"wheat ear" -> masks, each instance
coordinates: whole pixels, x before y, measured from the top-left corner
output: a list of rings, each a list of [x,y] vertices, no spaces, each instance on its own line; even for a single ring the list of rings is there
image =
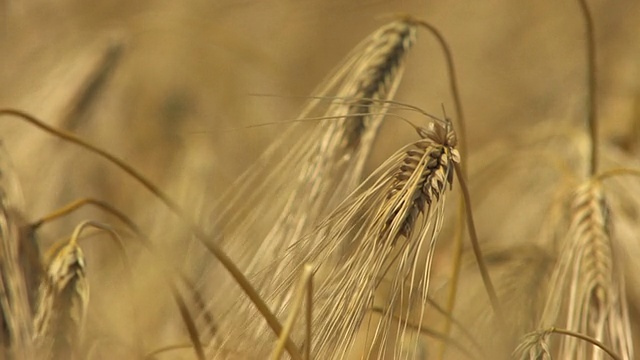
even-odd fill
[[[171,291],[171,294],[189,334],[191,344],[186,346],[194,350],[199,359],[204,359],[204,352],[197,327],[188,309],[186,300],[178,289],[178,281],[182,283],[187,292],[191,295],[192,300],[199,313],[203,314],[207,328],[215,334],[217,327],[212,315],[206,308],[204,301],[190,280],[178,269],[168,265],[161,266],[162,277],[167,279],[167,284]],[[115,217],[127,227],[153,257],[160,257],[149,239],[128,216],[107,202],[93,198],[82,198],[68,204],[33,222],[29,227],[31,231],[35,231],[45,224],[67,215],[87,205],[92,205]],[[126,255],[123,244],[117,236],[112,236],[122,255],[124,264],[128,274],[133,275],[131,264]],[[159,264],[171,264],[166,260],[159,260]],[[169,351],[166,349],[157,349],[158,352]],[[174,280],[174,274],[178,274],[178,278]],[[107,232],[109,228],[103,227]],[[100,225],[95,223],[91,224]]]
[[[34,323],[34,340],[39,348],[39,352],[48,358],[56,359],[76,356],[80,343],[80,337],[84,325],[89,298],[89,288],[85,273],[85,260],[83,252],[77,241],[83,230],[91,222],[85,222],[76,227],[70,240],[52,248],[47,257],[46,274],[41,284]]]
[[[572,195],[570,223],[570,227],[561,247],[558,262],[552,276],[550,293],[543,313],[541,327],[546,328],[562,324],[567,330],[586,335],[600,341],[620,355],[622,359],[633,359],[633,352],[624,287],[624,278],[615,265],[612,247],[612,235],[609,227],[608,210],[601,184],[596,181],[590,181],[578,187]],[[574,338],[562,338],[559,353],[563,359],[582,359],[588,356],[593,359],[603,359],[603,352],[585,345]],[[566,317],[559,316],[560,312],[566,312]]]
[[[345,61],[316,93],[299,117],[304,118],[320,112],[316,118],[321,119],[312,130],[299,135],[302,125],[286,131],[257,163],[238,179],[238,186],[232,186],[230,194],[222,198],[223,209],[217,210],[215,226],[224,229],[227,234],[223,244],[229,244],[230,250],[242,268],[250,273],[265,266],[259,259],[270,261],[289,245],[288,240],[294,241],[312,230],[319,220],[351,191],[361,180],[364,165],[388,105],[380,101],[392,98],[397,90],[403,70],[404,57],[414,42],[415,27],[403,22],[394,22],[384,26],[368,37],[350,53]],[[265,171],[265,163],[272,163],[281,148],[286,149],[287,155]],[[264,201],[260,198],[275,190],[289,194]],[[321,105],[330,92],[332,100],[324,110]],[[269,221],[265,230],[260,230],[259,225]],[[297,139],[293,145],[285,140]]]
[[[259,201],[247,202],[241,188],[231,188],[244,196],[239,204],[252,206],[248,212],[237,208],[231,200],[231,206],[223,211],[221,226],[227,229],[225,243],[247,273],[252,274],[272,264],[274,260],[306,234],[310,233],[322,218],[351,192],[361,180],[363,168],[384,115],[390,105],[386,100],[394,96],[399,84],[403,70],[404,57],[414,42],[415,28],[411,23],[396,21],[382,27],[365,39],[347,58],[338,71],[330,76],[329,83],[334,84],[335,95],[319,117],[321,121],[308,133],[304,134],[292,147],[285,158],[276,165],[266,177],[254,177],[260,174],[262,161],[267,161],[266,157],[250,169],[252,178],[261,183],[253,189],[248,189],[249,198],[257,192],[263,197],[272,191],[263,191],[266,186],[285,192],[287,196],[269,197]],[[284,266],[277,266],[267,278],[257,279],[263,293],[271,293],[275,285],[271,278],[284,278],[295,270]],[[238,327],[238,314],[248,314],[247,310],[229,310],[228,322],[245,334],[238,336],[230,332],[228,337],[237,342],[247,334],[243,326]],[[321,111],[320,98],[315,97],[301,115],[303,117],[313,112]],[[274,219],[262,237],[258,224],[266,219]],[[213,306],[220,308],[230,307],[237,309],[235,304],[228,305],[215,300]],[[296,257],[303,257],[306,251],[303,247],[295,246]],[[263,329],[258,326],[251,326],[255,331],[254,337],[263,337]],[[274,298],[271,302],[278,313],[283,313],[278,304],[282,301]],[[226,295],[222,301],[236,301],[235,297]],[[319,95],[323,97],[330,89],[324,88]],[[230,210],[234,210],[233,217],[225,217]],[[235,221],[240,215],[245,218],[239,222]]]
[[[30,239],[23,239],[20,229],[18,208],[20,208],[20,200],[15,198],[20,194],[19,185],[4,149],[0,148],[0,345],[1,343],[0,354],[4,358],[12,358],[31,359],[35,356],[32,338],[32,314],[29,299],[29,284],[21,258],[21,246]]]
[[[315,358],[343,358],[353,351],[356,334],[362,326],[367,338],[369,356],[381,356],[388,352],[400,352],[402,347],[393,345],[416,324],[409,322],[409,316],[418,316],[411,309],[411,304],[419,303],[419,328],[423,317],[429,285],[430,268],[436,241],[441,228],[446,189],[453,181],[453,163],[460,161],[455,145],[455,136],[449,125],[433,122],[428,129],[417,129],[421,139],[403,148],[389,159],[309,235],[296,244],[283,258],[282,262],[295,269],[306,263],[318,264],[315,271],[318,283],[314,295],[314,325],[313,354]],[[386,299],[383,319],[371,329],[362,320],[370,313],[381,282],[391,283],[390,299]],[[274,296],[282,298],[280,294],[291,288],[296,278],[289,275],[274,290]],[[308,250],[301,263],[297,256],[290,256],[298,246]],[[426,265],[422,264],[418,258],[426,252]],[[283,310],[287,308],[289,296],[284,296]]]

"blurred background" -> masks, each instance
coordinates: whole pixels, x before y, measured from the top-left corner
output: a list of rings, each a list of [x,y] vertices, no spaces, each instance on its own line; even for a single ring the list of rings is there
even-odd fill
[[[318,0],[154,1],[0,0],[0,106],[24,110],[55,126],[66,129],[126,160],[172,196],[194,217],[199,217],[288,125],[285,120],[293,119],[315,87],[360,40],[399,12],[427,20],[441,30],[453,51],[468,129],[471,154],[494,141],[525,133],[539,122],[582,124],[586,112],[585,31],[579,7],[575,1],[424,1]],[[81,196],[106,200],[132,217],[158,244],[177,245],[169,215],[152,196],[105,161],[6,116],[0,124],[0,140],[14,167],[24,194],[15,196],[27,219],[32,221]],[[632,0],[590,1],[594,16],[598,54],[598,90],[602,136],[636,157],[640,127],[640,2]],[[449,116],[455,117],[442,51],[429,34],[420,30],[416,47],[409,55],[405,77],[397,99],[440,116],[443,104]],[[414,138],[413,129],[394,120],[384,124],[371,163],[372,169],[402,144]],[[102,271],[112,265],[98,254],[108,253],[113,246],[103,242],[87,245],[90,279],[95,276],[97,288],[92,294],[102,294],[118,280]],[[100,212],[88,208],[42,230],[42,247],[69,234],[82,219],[112,219]],[[104,298],[104,307],[117,306],[111,297],[99,295],[97,302]],[[126,318],[128,309],[117,313]]]
[[[357,42],[396,13],[407,13],[428,20],[441,30],[453,49],[473,149],[502,134],[520,131],[534,123],[550,119],[579,122],[585,113],[585,75],[583,19],[575,2],[516,2],[495,0],[482,2],[406,1],[183,1],[178,4],[170,1],[56,1],[2,1],[0,104],[28,111],[51,123],[74,131],[99,145],[110,149],[162,185],[183,178],[207,177],[207,187],[219,192],[244,168],[285,125],[250,126],[292,119],[313,89]],[[640,51],[639,4],[632,0],[611,2],[591,1],[596,24],[602,121],[605,134],[624,142],[636,110]],[[453,113],[442,53],[429,34],[420,33],[417,47],[409,57],[408,71],[398,99],[439,115],[442,105]],[[4,141],[19,169],[24,187],[36,192],[26,204],[28,212],[42,207],[38,200],[52,189],[37,182],[60,173],[58,165],[71,160],[62,154],[43,160],[47,146],[67,147],[13,122],[3,121]],[[90,170],[85,166],[63,167],[74,171],[58,201],[71,201],[70,191],[98,191],[118,202],[133,199],[100,161],[91,161]],[[391,122],[382,131],[380,151],[381,155],[403,142],[404,127]]]

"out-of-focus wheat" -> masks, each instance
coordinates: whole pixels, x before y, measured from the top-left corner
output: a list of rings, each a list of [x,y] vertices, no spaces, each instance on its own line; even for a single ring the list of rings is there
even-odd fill
[[[25,255],[24,248],[29,240],[24,238],[19,223],[20,217],[18,212],[21,206],[21,190],[6,152],[0,146],[0,314],[1,318],[0,327],[0,352],[3,358],[14,359],[26,359],[33,358],[35,354],[32,341],[33,325],[33,318],[30,302],[30,294],[35,289],[29,289],[29,283],[23,266],[34,263],[21,261]],[[36,259],[35,265],[39,265],[39,259]]]
[[[596,181],[588,181],[577,188],[571,197],[570,224],[566,237],[561,241],[557,264],[552,277],[549,294],[541,323],[542,328],[557,326],[595,338],[611,348],[625,359],[633,359],[633,351],[623,278],[620,265],[616,265],[612,245],[613,238],[610,229],[609,211],[601,184]],[[606,356],[602,351],[572,337],[563,337],[560,341],[559,355],[564,359],[581,359],[586,358],[601,359]]]
[[[549,347],[548,340],[550,333],[549,331],[538,331],[526,335],[513,353],[516,360],[528,360],[532,359],[541,360],[553,360]]]
[[[89,297],[89,289],[85,274],[85,261],[84,254],[77,242],[79,236],[85,224],[81,224],[77,228],[70,240],[59,244],[50,249],[46,261],[46,274],[40,287],[34,326],[34,336],[40,353],[54,359],[74,358],[79,355],[80,341],[85,321]]]

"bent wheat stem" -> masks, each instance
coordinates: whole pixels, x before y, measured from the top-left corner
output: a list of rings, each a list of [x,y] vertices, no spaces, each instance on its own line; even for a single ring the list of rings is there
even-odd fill
[[[609,348],[601,342],[596,339],[583,334],[571,331],[565,329],[555,328],[551,328],[548,332],[555,333],[570,336],[583,340],[592,344],[598,347],[608,354],[612,359],[617,360],[622,360],[622,358],[616,354]]]
[[[601,181],[617,176],[631,176],[640,177],[640,170],[636,169],[618,168],[603,172],[594,176],[594,181]]]
[[[50,222],[67,215],[87,205],[93,205],[114,216],[128,227],[132,231],[137,235],[139,235],[140,231],[136,224],[128,217],[125,214],[106,202],[95,198],[83,198],[74,201],[31,223],[30,226],[33,230],[36,230],[44,224]]]
[[[204,351],[199,335],[197,328],[189,311],[187,306],[182,297],[175,295],[179,293],[173,284],[170,284],[172,288],[171,292],[177,305],[185,324],[194,350],[198,359],[203,360],[205,359],[205,355]]]
[[[182,344],[177,344],[164,346],[160,348],[158,348],[144,355],[143,359],[148,360],[155,360],[156,356],[166,352],[168,352],[177,350],[188,349],[192,348],[192,345],[187,343],[180,343]]]
[[[554,327],[552,327],[547,329],[534,332],[526,335],[520,343],[514,352],[514,356],[521,360],[532,359],[551,359],[551,353],[547,341],[547,337],[552,333],[576,338],[585,341],[599,348],[609,355],[614,360],[622,360],[622,358],[600,341],[594,338],[581,333]]]
[[[494,286],[492,282],[480,247],[479,240],[477,235],[472,212],[470,195],[464,179],[462,175],[462,170],[458,164],[454,164],[457,176],[466,205],[467,227],[474,253],[480,272],[484,285],[488,295],[495,315],[501,325],[505,323],[505,320],[502,314],[500,304]]]

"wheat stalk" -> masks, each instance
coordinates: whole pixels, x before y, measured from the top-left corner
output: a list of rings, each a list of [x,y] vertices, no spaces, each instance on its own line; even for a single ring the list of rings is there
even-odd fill
[[[324,288],[319,288],[319,298],[331,299],[317,310],[320,321],[317,325],[318,354],[326,354],[338,349],[337,353],[345,353],[350,346],[350,337],[354,335],[368,307],[373,306],[374,296],[381,281],[389,282],[389,297],[384,304],[386,313],[374,329],[366,335],[368,342],[375,345],[368,350],[370,356],[380,356],[390,350],[397,355],[401,347],[391,345],[398,342],[409,326],[409,318],[416,315],[410,310],[414,302],[419,303],[418,327],[422,324],[436,240],[442,225],[446,186],[453,183],[453,164],[460,161],[455,147],[456,141],[452,131],[439,123],[432,123],[428,131],[420,130],[421,139],[390,158],[383,167],[376,182],[345,209],[344,217],[333,217],[327,234],[323,235],[324,241],[335,243],[338,239],[353,248],[337,271],[331,270]],[[426,261],[423,269],[419,262],[422,251],[426,251]],[[336,334],[343,334],[336,342],[332,339]],[[392,330],[395,326],[397,334],[393,340]],[[340,209],[336,215],[342,215]]]
[[[553,360],[552,353],[550,349],[549,338],[551,334],[558,334],[588,343],[599,348],[609,356],[612,360],[621,360],[621,358],[615,353],[598,340],[582,334],[563,329],[553,328],[533,332],[526,335],[513,353],[515,359],[526,360],[526,359],[547,360]]]

